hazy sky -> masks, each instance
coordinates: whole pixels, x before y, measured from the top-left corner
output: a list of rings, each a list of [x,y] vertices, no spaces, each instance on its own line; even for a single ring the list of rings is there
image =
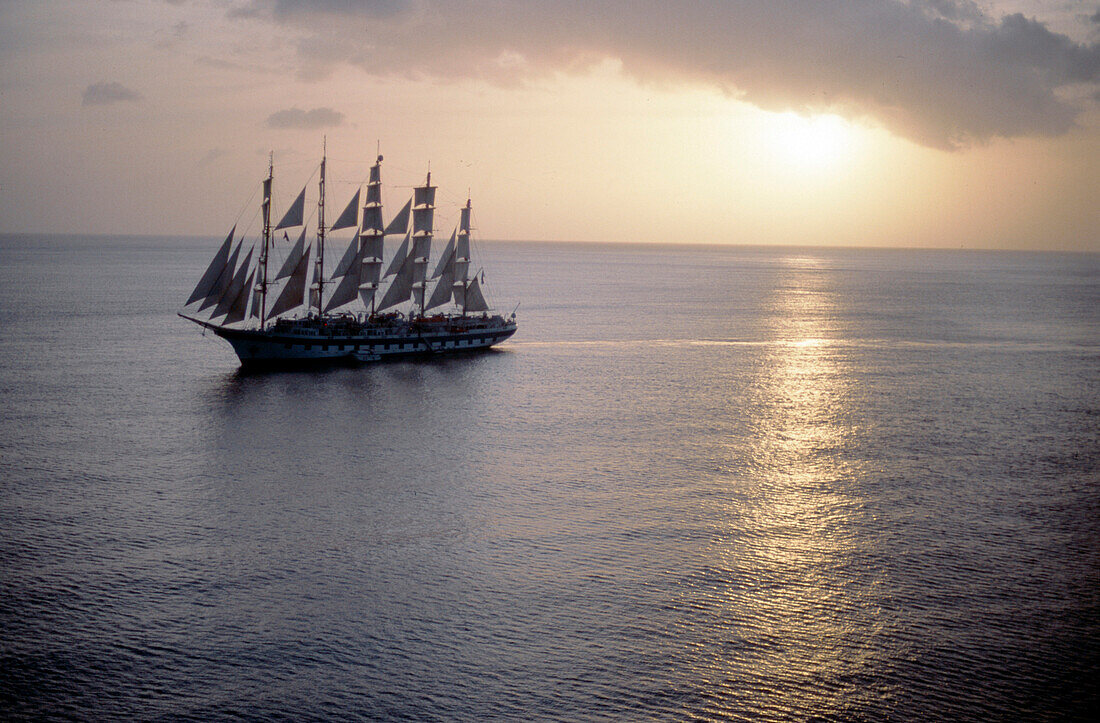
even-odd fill
[[[366,174],[378,142],[385,157],[386,202],[394,211],[407,190],[431,166],[443,206],[457,206],[471,191],[483,238],[1035,248],[1100,250],[1100,3],[1057,0],[600,0],[0,0],[0,231],[223,235],[238,217],[249,223],[269,151],[275,151],[277,204],[289,203],[313,173],[327,135],[333,218]],[[441,228],[455,212],[440,208]]]

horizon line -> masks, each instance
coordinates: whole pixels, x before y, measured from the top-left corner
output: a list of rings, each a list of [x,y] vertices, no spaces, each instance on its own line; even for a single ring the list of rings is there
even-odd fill
[[[1042,248],[1034,247],[999,247],[968,245],[929,245],[925,246],[870,244],[863,245],[841,244],[819,244],[792,242],[786,243],[697,241],[603,241],[572,239],[508,239],[478,238],[475,243],[560,244],[583,245],[662,247],[732,248],[775,248],[863,250],[932,251],[1058,253],[1100,255],[1100,249],[1095,250],[1063,247]],[[128,234],[24,231],[0,231],[0,238],[37,236],[42,237],[104,239],[165,239],[209,239],[222,238],[217,234],[180,233],[176,234]]]

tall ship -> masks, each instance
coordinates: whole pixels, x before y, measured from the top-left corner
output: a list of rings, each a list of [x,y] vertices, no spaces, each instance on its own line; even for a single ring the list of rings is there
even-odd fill
[[[313,363],[365,363],[403,356],[449,354],[485,350],[516,333],[515,310],[507,318],[492,311],[484,290],[484,269],[471,269],[471,200],[459,208],[459,219],[445,246],[432,262],[436,190],[429,171],[423,185],[413,187],[410,199],[384,224],[380,153],[370,171],[363,203],[361,185],[333,224],[325,225],[326,158],[321,155],[315,239],[306,243],[305,197],[308,186],[299,193],[278,223],[272,226],[273,158],[262,186],[260,238],[246,248],[246,237],[236,238],[236,224],[218,250],[179,314],[229,342],[244,367]],[[333,244],[330,233],[353,228],[350,240],[333,269],[326,266],[326,253]],[[286,229],[302,228],[293,245]]]

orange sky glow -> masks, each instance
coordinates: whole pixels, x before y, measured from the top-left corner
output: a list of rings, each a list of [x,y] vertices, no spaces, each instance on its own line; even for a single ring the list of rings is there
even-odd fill
[[[440,225],[471,192],[482,239],[1100,250],[1100,8],[1086,3],[864,0],[697,2],[440,3],[433,0],[177,0],[169,2],[47,0],[41,3],[0,3],[0,232],[225,235],[266,172],[268,152],[275,152],[277,204],[290,202],[314,171],[327,137],[331,207],[342,207],[382,147],[386,203],[395,208],[429,167],[440,188]]]

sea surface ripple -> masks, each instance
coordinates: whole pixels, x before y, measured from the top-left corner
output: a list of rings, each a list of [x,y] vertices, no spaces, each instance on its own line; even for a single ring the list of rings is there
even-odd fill
[[[6,719],[185,720],[905,720],[1086,720],[1100,708],[1100,262],[1096,255],[974,252],[485,243],[481,249],[493,298],[508,312],[519,301],[520,332],[497,351],[471,356],[296,373],[242,374],[228,345],[174,316],[218,240],[2,236],[0,245],[0,713]]]

